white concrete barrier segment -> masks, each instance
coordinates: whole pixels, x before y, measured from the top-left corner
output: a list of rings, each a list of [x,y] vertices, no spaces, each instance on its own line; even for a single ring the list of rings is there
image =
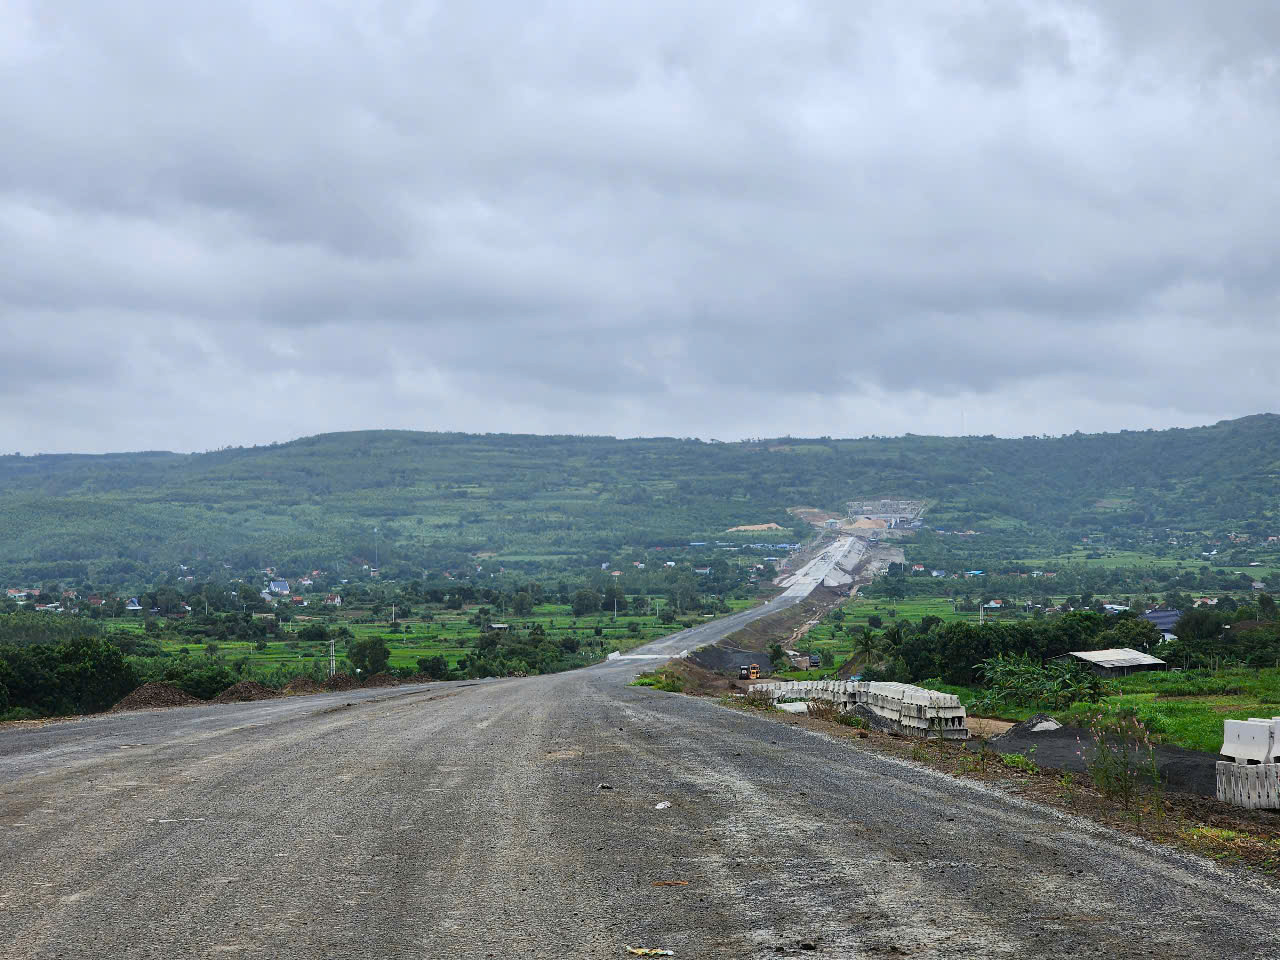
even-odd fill
[[[968,739],[966,710],[957,697],[905,684],[882,682],[822,681],[776,681],[751,685],[748,692],[769,696],[775,702],[784,699],[818,699],[832,702],[840,712],[850,712],[861,706],[874,715],[882,726],[894,732],[920,737],[940,736],[946,739]]]
[[[1248,809],[1280,809],[1280,763],[1244,764],[1228,761],[1219,761],[1216,765],[1216,783],[1218,800]]]
[[[1234,759],[1216,763],[1216,784],[1218,800],[1247,809],[1280,809],[1280,717],[1224,721],[1224,741],[1221,753]]]
[[[1271,721],[1251,719],[1247,720],[1224,720],[1224,742],[1220,753],[1234,758],[1237,763],[1262,763],[1274,759],[1274,727]]]

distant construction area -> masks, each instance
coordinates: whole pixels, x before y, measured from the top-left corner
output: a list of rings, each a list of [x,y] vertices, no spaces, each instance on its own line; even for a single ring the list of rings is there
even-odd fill
[[[919,518],[925,507],[925,501],[883,498],[881,499],[848,501],[847,506],[847,515],[853,526],[865,529],[886,529],[909,523]]]

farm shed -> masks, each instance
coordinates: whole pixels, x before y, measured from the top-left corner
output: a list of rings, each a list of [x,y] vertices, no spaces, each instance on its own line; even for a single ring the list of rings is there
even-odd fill
[[[1057,662],[1066,662],[1075,661],[1084,663],[1100,676],[1109,677],[1123,676],[1135,672],[1167,669],[1165,662],[1153,656],[1128,648],[1072,652],[1053,658]]]

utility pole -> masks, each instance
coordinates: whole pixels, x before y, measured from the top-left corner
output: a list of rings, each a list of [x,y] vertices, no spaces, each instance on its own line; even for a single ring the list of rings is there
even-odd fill
[[[335,644],[335,639],[331,636],[328,642],[329,646],[329,676],[333,677],[336,673]]]
[[[375,540],[375,561],[374,568],[377,569],[378,567],[378,527],[374,526]]]

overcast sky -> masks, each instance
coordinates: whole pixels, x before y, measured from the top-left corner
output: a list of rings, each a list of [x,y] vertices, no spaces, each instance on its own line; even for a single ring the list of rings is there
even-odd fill
[[[1271,0],[1082,2],[545,2],[512,0],[191,3],[7,0],[0,12],[0,451],[200,450],[360,427],[721,437],[922,433],[1034,434],[1190,425],[1275,409],[1280,349],[1280,5]]]

